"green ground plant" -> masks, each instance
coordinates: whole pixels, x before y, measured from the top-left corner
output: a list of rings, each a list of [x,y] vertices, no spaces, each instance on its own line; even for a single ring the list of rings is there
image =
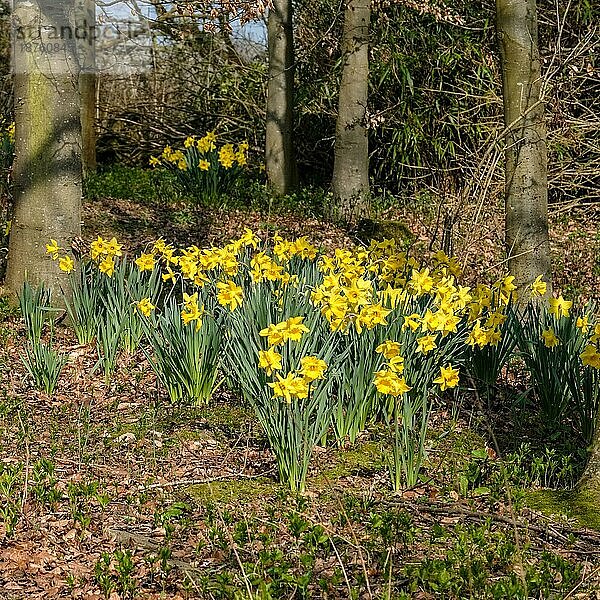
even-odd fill
[[[183,404],[206,405],[217,388],[223,343],[223,329],[221,324],[213,315],[206,313],[189,323],[182,321],[180,307],[172,297],[159,315],[153,315],[151,319],[144,322],[145,335],[150,347],[148,354],[149,364],[168,393],[170,402],[176,405]],[[200,312],[196,303],[194,308]]]
[[[106,197],[137,201],[141,203],[163,203],[178,197],[177,182],[173,173],[163,169],[156,170],[119,164],[114,164],[100,169],[95,173],[88,174],[84,184],[84,196],[90,200],[94,200]]]
[[[33,380],[36,388],[43,391],[49,395],[53,394],[57,385],[62,371],[68,360],[67,356],[63,355],[52,347],[52,338],[49,343],[40,342],[30,347],[26,347],[21,359],[27,371]]]
[[[67,362],[67,357],[53,348],[53,324],[51,317],[60,311],[52,306],[50,291],[42,286],[34,288],[26,280],[19,296],[19,304],[25,324],[27,339],[27,343],[20,359],[33,380],[35,387],[49,395],[54,393],[62,370]],[[45,323],[49,323],[50,337],[47,343],[41,340]]]

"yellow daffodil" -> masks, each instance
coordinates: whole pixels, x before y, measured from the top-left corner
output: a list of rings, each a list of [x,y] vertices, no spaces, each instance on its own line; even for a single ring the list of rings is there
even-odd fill
[[[218,159],[220,164],[226,169],[228,169],[232,167],[235,161],[235,153],[231,144],[226,144],[219,150]]]
[[[456,302],[457,308],[462,310],[464,308],[472,301],[473,297],[470,293],[470,287],[464,287],[459,284],[458,289],[455,295],[456,297]]]
[[[553,348],[559,345],[560,341],[553,330],[552,328],[542,331],[542,338],[546,347]]]
[[[270,346],[276,346],[280,345],[286,341],[283,331],[283,324],[271,324],[266,328],[262,329],[258,334],[262,337],[267,337],[267,341]]]
[[[424,332],[434,332],[440,330],[440,313],[438,312],[434,313],[428,308],[421,321],[421,330]]]
[[[136,303],[137,308],[142,315],[146,317],[150,317],[151,312],[157,307],[151,303],[150,298],[144,298]]]
[[[476,320],[472,330],[466,340],[466,344],[472,347],[479,346],[477,347],[482,348],[486,346],[488,342],[488,336],[486,330],[480,326],[480,321]]]
[[[245,166],[247,163],[247,159],[246,155],[244,151],[238,150],[239,151],[235,153],[234,158],[240,166]]]
[[[589,318],[586,314],[584,317],[578,317],[576,321],[576,326],[581,332],[584,336],[587,332],[589,327]]]
[[[304,259],[312,260],[316,257],[317,253],[317,249],[313,245],[309,243],[306,237],[300,237],[293,242],[291,246],[291,250],[293,254],[297,255]]]
[[[105,252],[110,255],[119,257],[123,256],[121,251],[122,245],[119,244],[114,236],[110,241],[105,244]]]
[[[239,238],[239,242],[244,246],[251,246],[256,249],[260,240],[253,232],[250,228],[244,228],[244,234]]]
[[[270,376],[272,375],[274,370],[282,370],[282,355],[276,352],[273,348],[269,348],[267,351],[259,350],[259,361],[258,366],[265,370],[267,375]]]
[[[487,343],[491,346],[495,347],[502,338],[502,332],[497,328],[493,328],[486,331]]]
[[[374,384],[377,390],[382,394],[388,395],[396,397],[409,391],[411,388],[407,385],[404,377],[400,377],[395,373],[389,370],[381,370],[375,373]]]
[[[429,268],[426,268],[421,271],[414,269],[412,272],[412,276],[409,282],[409,284],[412,288],[417,296],[420,296],[431,291],[434,285],[434,281],[430,274]]]
[[[181,314],[181,319],[186,326],[194,321],[196,330],[197,331],[202,327],[202,317],[204,313],[204,307],[199,307],[198,302],[198,294],[196,293],[189,295],[184,292],[184,308]]]
[[[403,317],[404,320],[402,328],[404,329],[408,327],[413,333],[417,330],[420,324],[421,318],[419,314],[415,313]]]
[[[498,311],[493,311],[489,316],[486,322],[486,327],[490,328],[496,327],[503,324],[506,320],[507,316],[503,313]]]
[[[544,296],[547,291],[547,283],[542,279],[542,275],[539,275],[534,281],[531,285],[531,297],[537,297]]]
[[[439,312],[438,321],[438,329],[443,332],[444,336],[450,333],[457,333],[457,327],[460,322],[461,318],[453,313],[449,312],[437,311]]]
[[[59,268],[63,271],[67,273],[73,272],[74,268],[74,262],[70,256],[65,256],[59,260]]]
[[[151,271],[154,269],[155,259],[153,255],[151,254],[142,253],[141,256],[136,259],[135,262],[141,272],[146,271]]]
[[[322,379],[327,368],[327,364],[322,360],[312,356],[306,356],[301,359],[301,365],[300,374],[308,383],[318,379]]]
[[[166,272],[161,275],[162,280],[165,282],[170,281],[174,284],[175,284],[175,274],[173,270],[168,266],[166,266],[165,269]]]
[[[193,294],[189,294],[185,292],[183,294],[183,302],[185,307],[187,308],[195,306],[197,306],[198,302],[198,292],[194,292]]]
[[[302,335],[309,332],[309,330],[302,322],[304,319],[303,315],[298,317],[292,317],[290,318],[282,324],[282,332],[285,339],[295,341],[297,342],[301,340]]]
[[[440,367],[440,376],[432,381],[433,383],[438,384],[441,391],[445,391],[446,389],[453,388],[457,386],[459,382],[459,370],[452,367],[452,365],[448,363],[448,367]]]
[[[437,347],[436,340],[435,342],[436,337],[433,335],[425,335],[417,338],[417,348],[415,349],[415,353],[421,353],[425,355]]]
[[[90,244],[90,252],[91,258],[95,260],[101,256],[106,253],[106,241],[100,236],[98,236],[97,240],[96,240]]]
[[[378,325],[387,325],[386,317],[388,316],[391,311],[385,308],[380,304],[372,304],[363,307],[355,321],[355,325],[358,333],[361,333],[363,325],[369,330]]]
[[[399,343],[391,340],[387,340],[375,348],[376,352],[383,355],[386,360],[390,360],[390,359],[399,355],[401,347]]]
[[[399,375],[401,375],[404,371],[404,362],[405,362],[403,357],[399,355],[391,357],[388,361],[388,366],[390,370]]]
[[[511,298],[516,298],[516,285],[513,284],[515,277],[511,275],[507,276],[497,284],[500,294],[500,300],[504,305],[508,304]]]
[[[580,355],[580,357],[584,366],[590,366],[597,369],[600,369],[600,353],[594,345],[590,344],[585,347],[583,351]]]
[[[104,258],[100,263],[98,267],[100,271],[110,277],[114,274],[115,265],[113,257],[109,255]]]
[[[57,260],[59,255],[59,252],[61,249],[58,244],[56,240],[52,239],[50,239],[50,243],[46,245],[46,253],[51,255],[51,256],[53,260]]]
[[[309,391],[308,382],[302,377],[292,372],[285,377],[283,377],[277,373],[276,375],[277,381],[266,384],[273,389],[273,397],[283,397],[287,404],[291,404],[292,399],[298,399],[307,398]]]
[[[557,298],[549,298],[549,311],[555,318],[568,317],[569,315],[569,311],[574,302],[565,300],[561,295]]]
[[[224,282],[217,282],[217,288],[219,291],[217,295],[217,299],[220,304],[224,306],[228,306],[232,312],[242,304],[243,296],[243,292],[241,287],[237,285],[231,280]]]

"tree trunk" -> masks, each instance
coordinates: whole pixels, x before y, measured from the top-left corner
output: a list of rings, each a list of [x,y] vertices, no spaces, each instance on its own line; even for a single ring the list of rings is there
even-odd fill
[[[330,215],[333,219],[354,222],[369,215],[369,167],[367,117],[369,65],[368,61],[369,41],[370,0],[347,0],[342,41],[342,69],[336,130],[334,171],[332,180],[333,202],[330,209]]]
[[[79,85],[81,100],[81,115],[82,155],[82,165],[84,176],[96,171],[97,164],[96,153],[96,73],[81,73],[79,80]]]
[[[81,234],[81,140],[78,77],[79,70],[74,37],[69,39],[68,28],[74,31],[74,1],[39,0],[35,2],[15,0],[13,15],[16,32],[14,49],[15,157],[13,170],[14,184],[14,211],[9,246],[6,288],[13,295],[18,294],[26,278],[34,285],[44,283],[53,291],[55,300],[59,302],[61,288],[67,291],[65,276],[45,250],[45,244],[53,237],[61,246],[68,248],[73,237]]]
[[[596,420],[596,425],[589,451],[589,458],[582,476],[577,487],[580,492],[589,493],[600,498],[600,416]]]
[[[290,193],[297,186],[297,171],[293,140],[294,63],[292,16],[292,0],[274,0],[268,15],[268,55],[269,59],[268,76],[267,102],[266,145],[265,160],[268,182],[275,193],[283,195]]]
[[[95,172],[97,164],[96,153],[96,89],[97,82],[95,58],[95,38],[89,34],[85,39],[81,40],[79,54],[81,61],[81,69],[79,79],[79,87],[81,102],[81,116],[82,150],[81,154],[82,166],[84,175]],[[92,33],[96,18],[95,11],[95,0],[78,0],[78,20],[88,33]]]
[[[544,105],[542,99],[542,81],[540,64],[535,0],[497,0],[497,25],[502,67],[505,124],[507,128],[505,156],[506,161],[505,182],[505,235],[510,273],[514,276],[518,294],[524,298],[523,290],[541,274],[546,282],[551,283],[551,266],[548,230],[546,129],[544,119]]]

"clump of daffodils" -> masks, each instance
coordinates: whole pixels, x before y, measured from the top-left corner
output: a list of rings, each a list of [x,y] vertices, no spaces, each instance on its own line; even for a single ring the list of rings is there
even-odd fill
[[[273,391],[273,396],[276,398],[282,397],[289,405],[294,399],[302,399],[308,397],[311,383],[317,380],[322,379],[327,368],[325,361],[313,356],[306,356],[301,359],[301,368],[296,372],[290,372],[284,377],[276,373],[276,381],[267,384]],[[272,370],[267,369],[267,375]]]
[[[241,169],[248,165],[248,143],[243,141],[236,145],[229,142],[218,145],[217,135],[213,130],[201,137],[189,136],[184,140],[182,148],[176,149],[169,145],[165,146],[160,155],[150,157],[149,164],[153,167],[162,167],[174,172],[184,192],[190,193],[202,200],[214,200],[221,194],[226,193],[239,175]]]
[[[463,286],[459,281],[461,274],[457,261],[437,251],[425,265],[397,248],[393,240],[372,243],[368,248],[352,250],[338,248],[330,255],[320,253],[304,237],[291,241],[275,236],[272,247],[265,246],[254,232],[247,228],[242,236],[220,247],[202,248],[194,245],[178,249],[160,238],[133,260],[141,273],[159,271],[164,285],[180,281],[185,290],[181,304],[181,321],[200,329],[204,310],[197,293],[206,287],[216,303],[231,313],[241,308],[250,289],[263,284],[276,285],[281,291],[291,286],[297,295],[308,295],[311,305],[327,323],[331,331],[346,334],[352,329],[359,337],[365,332],[394,328],[413,335],[415,342],[410,351],[424,357],[439,350],[444,339],[464,331],[463,343],[476,350],[495,346],[501,341],[509,304],[515,299],[514,277],[507,276],[490,285]],[[305,324],[306,315],[298,315],[269,325],[260,331],[260,337],[267,339],[268,348],[260,350],[257,364],[271,374],[281,377],[281,359],[276,348],[290,341],[297,342],[309,331]],[[377,389],[386,395],[403,389],[404,350],[397,341],[388,339],[376,349],[387,361],[385,367],[372,373]],[[117,261],[123,258],[122,246],[113,236],[110,240],[99,236],[89,246],[89,259],[105,277],[112,278]],[[183,147],[207,156],[212,152],[220,153],[222,162],[240,161],[246,146],[242,145],[236,150],[229,143],[217,148],[215,134],[209,133],[201,138],[189,137]],[[600,323],[590,324],[588,315],[577,319],[577,329],[588,338],[580,358],[583,365],[600,368]],[[301,395],[306,391],[298,382],[307,378],[290,372],[272,386],[273,393],[286,399]],[[53,239],[46,244],[46,252],[66,274],[75,271],[76,261]],[[547,313],[558,321],[569,318],[573,303],[560,296],[547,299]],[[439,376],[435,382],[442,391],[458,384],[456,367],[441,363]],[[540,343],[551,350],[563,343],[554,327],[549,327],[540,334]],[[147,317],[157,308],[148,298],[135,298],[139,315]],[[547,290],[547,283],[539,276],[530,287],[531,298],[543,296]],[[173,162],[182,158],[168,147],[162,155]],[[297,269],[298,260],[307,267],[304,271]]]
[[[219,246],[178,248],[159,238],[138,255],[130,258],[115,238],[96,237],[81,264],[54,239],[46,243],[46,253],[70,278],[82,267],[93,270],[106,290],[130,295],[123,301],[132,314],[127,330],[136,332],[136,318],[150,332],[157,323],[169,324],[170,335],[200,342],[211,338],[212,372],[202,380],[199,365],[188,391],[186,377],[174,377],[177,366],[169,367],[169,378],[179,381],[175,396],[208,399],[220,368],[255,408],[277,457],[281,477],[290,477],[301,489],[311,448],[333,427],[342,437],[362,430],[370,418],[395,418],[397,439],[399,418],[410,446],[412,426],[420,428],[419,461],[408,471],[417,476],[428,415],[427,395],[458,388],[463,370],[470,372],[473,356],[485,361],[510,355],[511,326],[515,326],[515,279],[508,275],[491,284],[462,285],[458,262],[440,251],[420,260],[397,247],[393,240],[373,241],[368,247],[320,252],[304,237],[289,241],[277,235],[267,245],[253,232],[247,228],[241,236]],[[575,312],[572,302],[560,295],[546,299],[548,284],[539,276],[527,292],[534,298],[538,326],[527,341],[541,351],[542,362],[569,354],[579,369],[595,376],[600,368],[600,324],[592,315]],[[198,155],[197,172],[210,173],[216,163],[225,171],[244,164],[247,146],[218,145],[214,134],[186,139],[183,150],[166,149],[161,159],[187,173],[191,151]],[[140,288],[123,285],[124,273],[135,273]],[[363,411],[347,403],[357,398],[368,407]],[[342,423],[343,419],[356,419],[355,429]],[[308,428],[306,432],[297,431],[288,437],[289,428]],[[304,440],[299,448],[289,446],[293,440]]]

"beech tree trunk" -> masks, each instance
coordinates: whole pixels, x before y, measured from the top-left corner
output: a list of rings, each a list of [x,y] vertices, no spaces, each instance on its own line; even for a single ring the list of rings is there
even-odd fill
[[[53,237],[61,246],[68,248],[73,237],[81,234],[81,198],[82,194],[80,109],[78,83],[79,68],[74,37],[70,39],[66,28],[63,35],[58,33],[62,27],[75,27],[74,0],[36,0],[15,0],[13,15],[15,31],[14,54],[15,158],[13,169],[14,187],[14,210],[9,245],[6,288],[13,295],[19,294],[25,279],[36,285],[43,282],[53,291],[55,301],[60,301],[60,291],[67,288],[65,275],[46,252],[45,245]]]
[[[369,157],[367,123],[366,124],[368,93],[369,65],[368,58],[369,44],[370,0],[347,0],[345,12],[342,46],[342,68],[336,129],[334,170],[332,182],[333,200],[330,210],[330,216],[335,220],[354,222],[369,215]]]
[[[268,71],[266,139],[265,165],[269,184],[274,192],[281,195],[289,194],[297,186],[297,171],[293,140],[294,70],[293,32],[292,21],[292,0],[274,0],[268,15],[268,56],[269,60]]]
[[[82,153],[81,157],[83,172],[85,175],[95,172],[97,167],[96,150],[96,85],[97,79],[95,73],[90,72],[80,74],[79,84],[81,101],[81,116]]]
[[[579,491],[591,494],[600,498],[600,417],[597,417],[595,430],[589,450],[590,454],[583,474],[578,484]]]
[[[82,148],[81,156],[83,172],[84,175],[95,172],[97,166],[96,153],[96,90],[97,83],[95,57],[95,39],[89,35],[81,41],[79,54],[81,62],[81,69],[79,79],[79,86],[81,106],[81,116]],[[78,11],[78,21],[91,35],[95,24],[96,17],[95,10],[95,0],[77,0],[79,4]]]
[[[551,267],[548,228],[547,185],[547,154],[541,70],[538,46],[536,0],[497,0],[497,29],[501,58],[505,124],[507,128],[505,155],[506,162],[505,179],[505,237],[510,273],[514,276],[518,294],[522,297],[524,289],[540,275],[551,284]]]

